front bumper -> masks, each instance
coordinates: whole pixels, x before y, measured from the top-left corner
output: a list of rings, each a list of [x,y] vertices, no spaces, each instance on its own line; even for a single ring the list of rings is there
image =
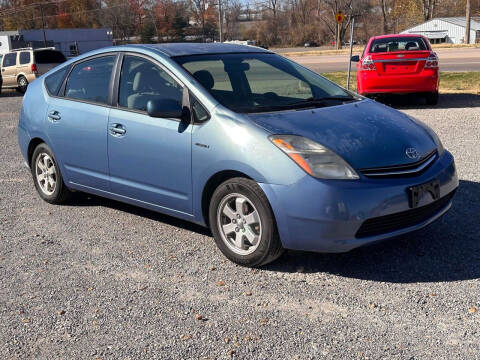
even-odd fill
[[[424,70],[418,74],[394,75],[379,75],[374,71],[359,71],[357,74],[357,92],[361,94],[382,94],[387,93],[402,94],[426,92],[437,92],[439,85],[439,78],[438,71],[434,70]]]
[[[307,175],[295,184],[287,185],[260,184],[267,196],[274,212],[282,245],[288,249],[324,252],[345,252],[364,245],[390,238],[422,228],[437,219],[447,211],[451,205],[450,201],[432,215],[411,226],[383,233],[379,235],[359,238],[356,235],[362,224],[368,219],[402,212],[410,209],[406,188],[436,179],[440,181],[440,198],[448,195],[458,187],[458,180],[452,155],[446,150],[443,155],[427,170],[419,176],[412,178],[380,179],[371,179],[363,177],[359,180],[350,181],[344,180],[319,180]],[[431,195],[427,193],[420,198],[418,208],[434,202]]]

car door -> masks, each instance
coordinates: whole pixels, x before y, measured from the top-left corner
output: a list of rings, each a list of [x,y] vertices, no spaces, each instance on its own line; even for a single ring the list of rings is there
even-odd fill
[[[19,53],[19,59],[17,67],[17,74],[21,73],[27,75],[31,73],[31,64],[30,66],[31,58],[31,52],[27,51],[23,51]]]
[[[16,67],[17,61],[17,52],[13,52],[4,55],[1,69],[2,73],[3,83],[3,87],[14,87],[17,85],[16,78],[17,71]]]
[[[73,185],[107,191],[109,190],[107,149],[107,127],[109,110],[110,92],[113,70],[116,60],[116,54],[109,54],[86,59],[73,66],[58,96],[50,97],[48,111],[46,115],[48,127],[47,132],[55,155],[61,162],[67,181]],[[48,76],[46,82],[50,81]]]
[[[145,112],[148,100],[167,99],[178,101],[181,105],[184,88],[177,79],[158,63],[149,58],[127,53],[123,58],[118,77],[118,92],[117,107],[112,108],[109,115],[108,157],[112,192],[139,201],[183,213],[192,214],[191,157],[191,124],[176,119],[151,117]]]

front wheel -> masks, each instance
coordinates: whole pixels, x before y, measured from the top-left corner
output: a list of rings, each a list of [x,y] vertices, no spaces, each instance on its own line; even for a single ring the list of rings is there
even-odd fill
[[[267,198],[257,183],[251,180],[243,178],[233,178],[222,183],[215,191],[210,202],[209,215],[210,226],[217,246],[227,258],[240,265],[252,267],[264,265],[277,259],[284,252],[279,238],[273,213]]]

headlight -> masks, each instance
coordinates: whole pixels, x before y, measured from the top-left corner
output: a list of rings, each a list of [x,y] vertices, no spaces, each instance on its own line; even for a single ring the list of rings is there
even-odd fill
[[[359,177],[349,164],[331,150],[313,141],[301,136],[289,135],[273,135],[269,137],[270,141],[284,152],[298,165],[307,173],[317,178],[328,179],[358,179]]]
[[[442,155],[444,151],[444,148],[442,143],[438,136],[433,129],[431,129],[428,125],[421,121],[411,116],[409,116],[410,119],[417,124],[424,128],[432,138],[435,143],[437,148],[438,156]]]

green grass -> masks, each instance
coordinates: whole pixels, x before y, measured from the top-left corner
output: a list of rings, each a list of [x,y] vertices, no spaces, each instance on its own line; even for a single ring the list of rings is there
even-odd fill
[[[440,93],[461,93],[480,94],[480,72],[440,72]],[[322,75],[346,88],[347,78],[347,72],[334,72],[332,73],[323,73]],[[350,83],[350,89],[356,92],[356,73],[352,71]]]

